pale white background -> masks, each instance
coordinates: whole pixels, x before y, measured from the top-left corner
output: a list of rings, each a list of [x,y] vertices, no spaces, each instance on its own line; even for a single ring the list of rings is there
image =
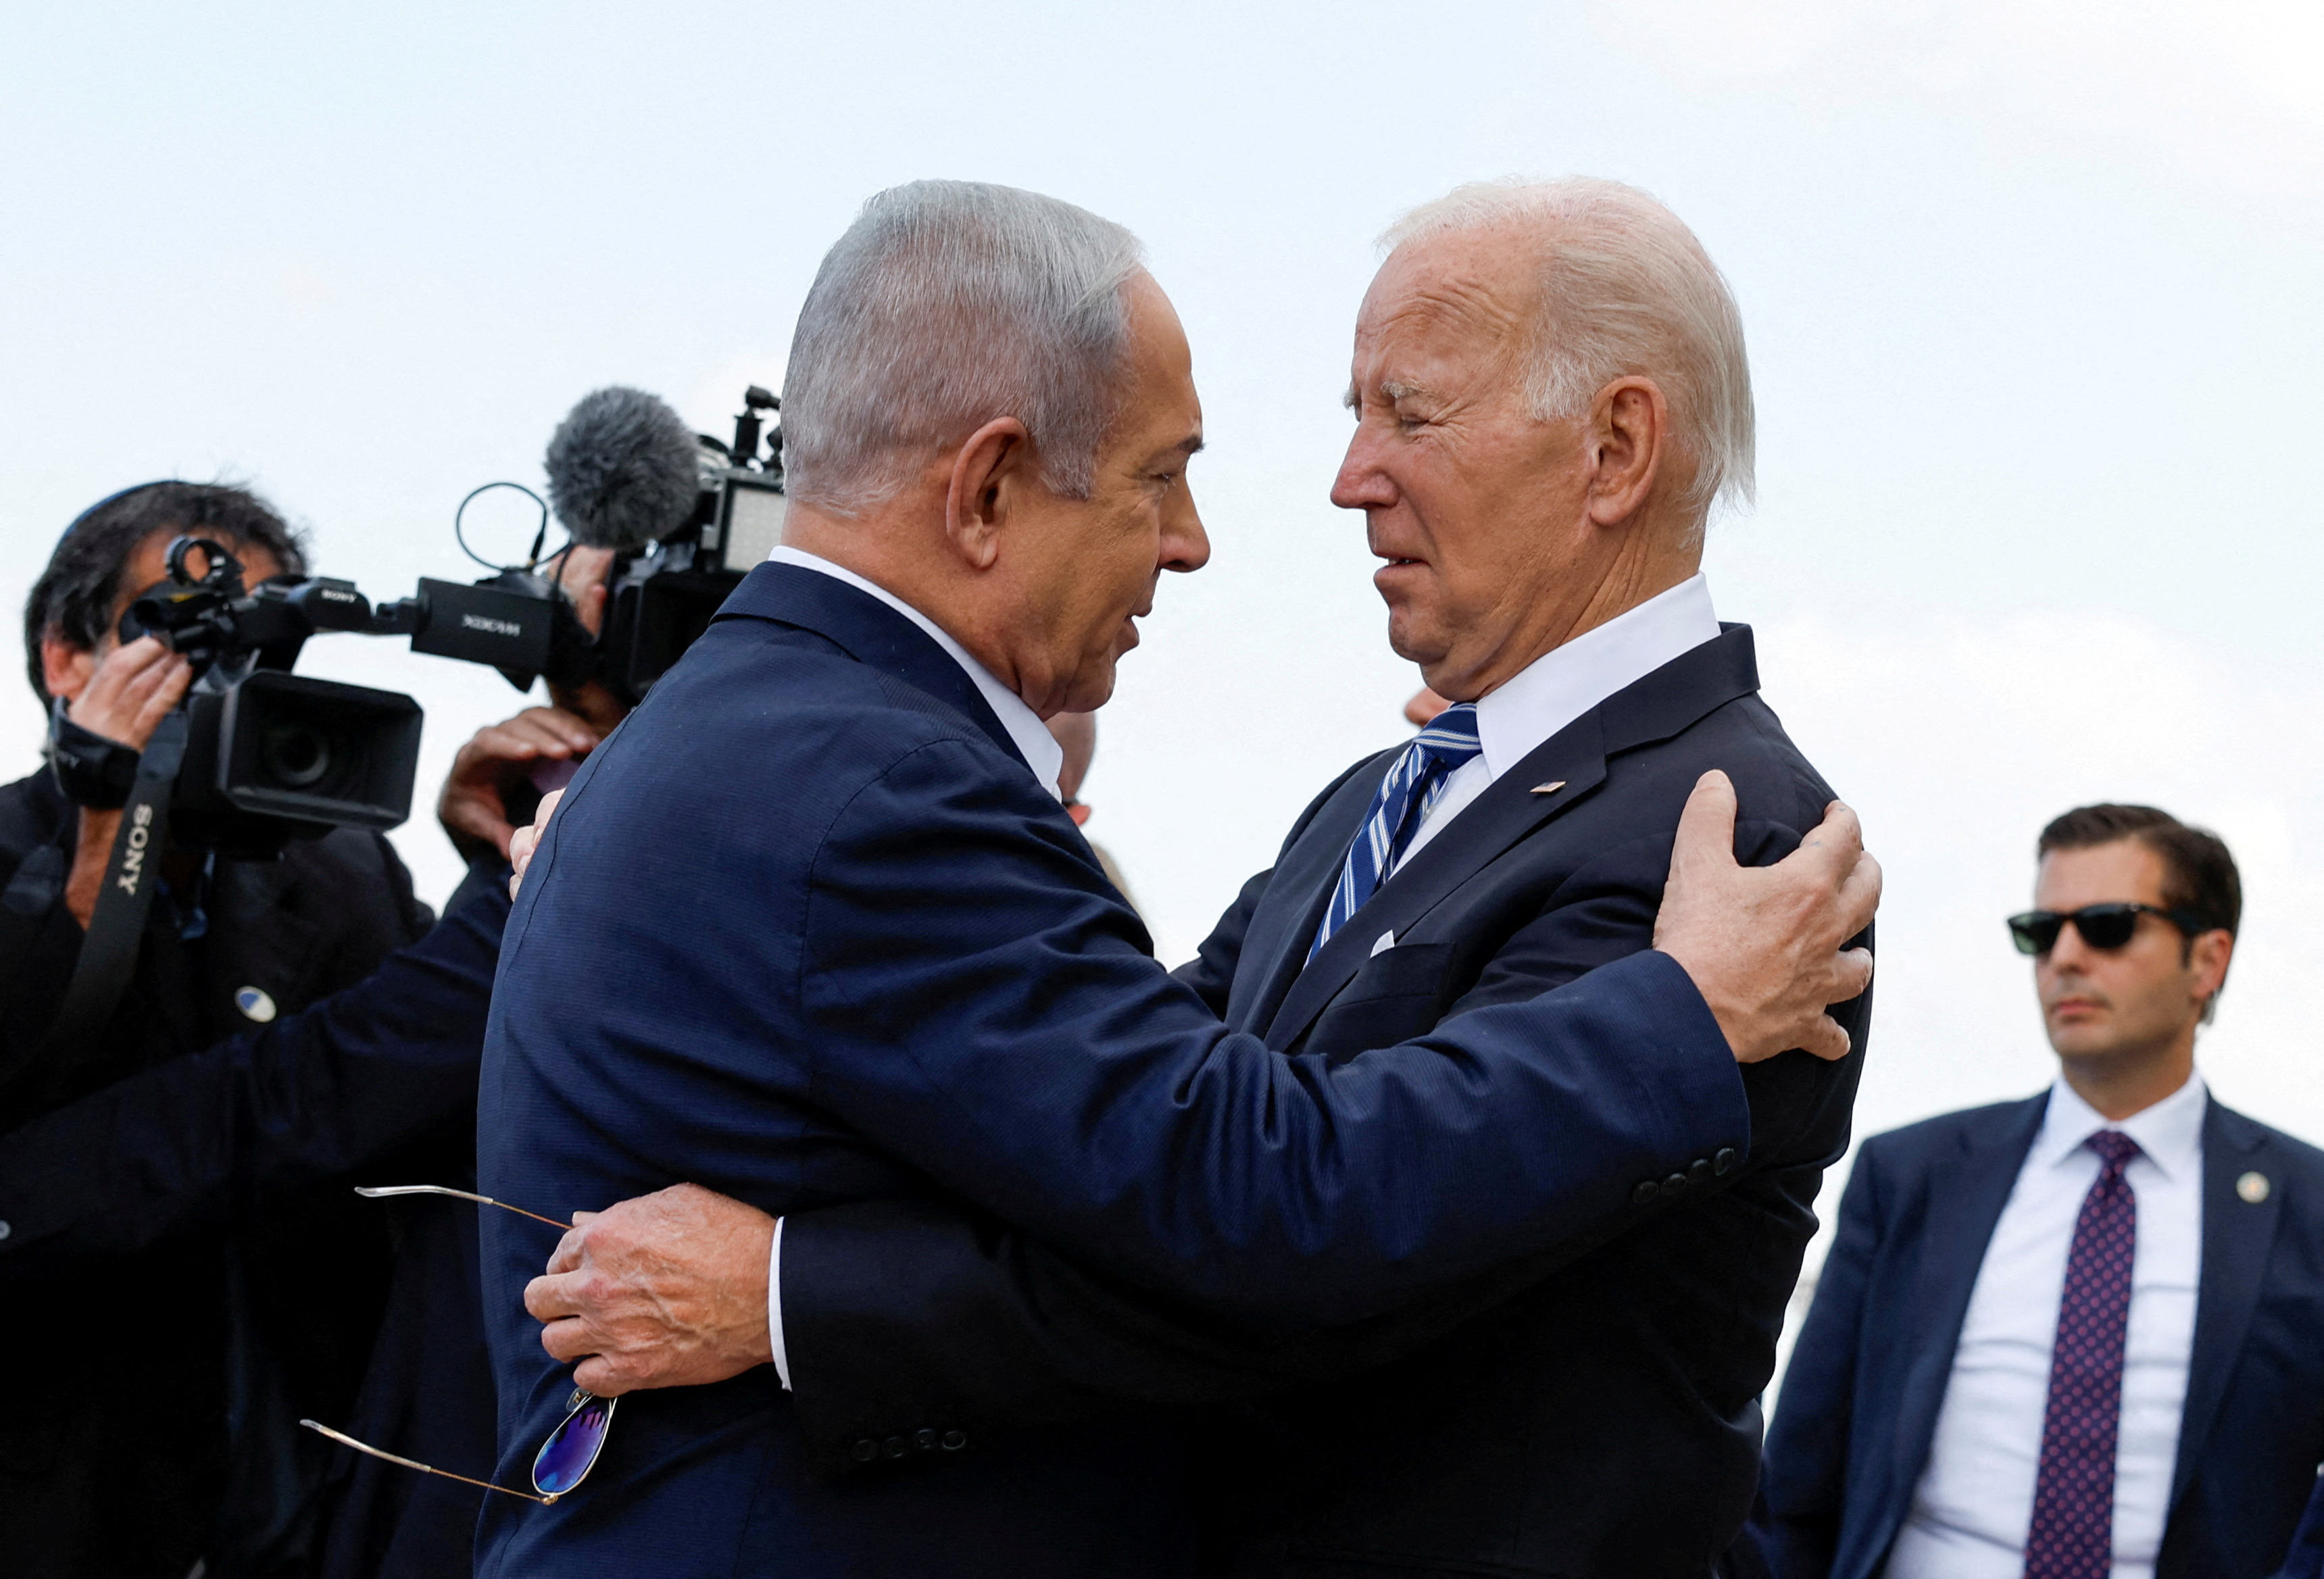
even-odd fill
[[[746,380],[779,385],[791,320],[819,255],[872,189],[924,174],[997,179],[1065,196],[1134,226],[1190,327],[1213,443],[1194,475],[1217,552],[1207,573],[1167,585],[1111,710],[1088,794],[1171,959],[1183,958],[1317,785],[1354,757],[1394,739],[1413,673],[1387,652],[1358,519],[1331,509],[1349,327],[1385,223],[1459,180],[1515,172],[1609,174],[1655,190],[1692,224],[1734,281],[1750,333],[1762,426],[1758,508],[1716,527],[1710,571],[1722,615],[1757,626],[1766,696],[1864,818],[1888,870],[1879,1013],[1860,1129],[2037,1089],[2052,1067],[2000,918],[2026,900],[2034,832],[2055,811],[2097,797],[2155,801],[2228,837],[2250,894],[2244,949],[2202,1060],[2223,1098],[2324,1141],[2316,1014],[2324,936],[2317,482],[2324,408],[2324,21],[2295,4],[2004,3],[1240,4],[1129,9],[1083,5],[11,6],[0,83],[0,601],[14,610],[63,524],[101,493],[160,474],[249,481],[312,530],[318,565],[384,597],[466,570],[448,536],[454,502],[487,479],[537,482],[543,442],[576,397],[614,380],[652,388],[718,432]],[[306,670],[413,692],[429,707],[425,794],[461,739],[519,702],[492,674],[342,637],[311,646]],[[39,719],[27,689],[0,684],[0,771],[33,767]],[[448,848],[423,814],[397,840],[433,898],[456,877]],[[529,528],[506,511],[486,519],[510,553]]]

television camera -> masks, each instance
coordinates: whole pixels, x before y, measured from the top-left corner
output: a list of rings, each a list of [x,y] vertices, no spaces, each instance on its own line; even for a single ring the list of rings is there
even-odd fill
[[[571,541],[543,559],[551,505],[521,483],[491,483],[471,492],[454,517],[457,541],[466,505],[490,488],[517,488],[541,506],[541,523],[526,560],[471,584],[422,577],[413,596],[374,604],[348,580],[282,576],[245,587],[241,565],[216,540],[181,536],[168,548],[168,577],[134,600],[120,625],[124,641],[150,634],[190,660],[197,675],[186,702],[185,748],[169,803],[171,838],[245,858],[273,855],[288,839],[318,837],[336,826],[390,830],[409,818],[422,713],[412,697],[291,673],[306,639],[334,631],[410,638],[413,651],[493,666],[521,691],[543,675],[564,686],[596,680],[633,705],[699,635],[741,578],[779,542],[784,514],[779,431],[765,423],[778,399],[752,385],[730,443],[691,434],[668,405],[636,390],[598,390],[576,406],[550,442],[549,491]],[[72,728],[60,711],[53,753],[66,793],[87,805],[123,805],[137,767],[134,754]],[[604,631],[593,638],[554,582],[558,557],[575,546],[615,549]]]

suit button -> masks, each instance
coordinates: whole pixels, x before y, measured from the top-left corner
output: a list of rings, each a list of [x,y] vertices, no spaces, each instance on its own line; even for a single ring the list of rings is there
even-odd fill
[[[948,1452],[957,1452],[967,1445],[967,1434],[963,1430],[955,1428],[945,1432],[941,1439],[942,1449]]]
[[[1715,1155],[1713,1161],[1713,1170],[1716,1175],[1723,1176],[1730,1170],[1736,1159],[1737,1154],[1734,1147],[1721,1148]]]
[[[1708,1159],[1697,1159],[1687,1170],[1687,1178],[1692,1184],[1698,1186],[1707,1183],[1712,1177],[1715,1171],[1713,1163]]]
[[[915,1433],[913,1438],[913,1446],[918,1451],[923,1453],[936,1450],[937,1446],[937,1433],[931,1428],[921,1428]]]
[[[868,1438],[860,1440],[853,1446],[852,1455],[857,1463],[869,1463],[878,1456],[880,1449],[877,1442]]]
[[[1649,1180],[1639,1182],[1634,1189],[1631,1197],[1633,1204],[1643,1205],[1654,1200],[1659,1193],[1659,1187],[1655,1181]]]
[[[10,1235],[13,1231],[11,1225],[5,1220],[0,1220],[0,1241],[4,1241]]]
[[[1683,1190],[1687,1187],[1688,1180],[1686,1174],[1674,1172],[1662,1181],[1661,1189],[1663,1193],[1671,1194]]]

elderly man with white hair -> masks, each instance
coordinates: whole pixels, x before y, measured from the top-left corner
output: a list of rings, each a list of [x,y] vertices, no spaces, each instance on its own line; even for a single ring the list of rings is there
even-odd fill
[[[1028,195],[929,184],[878,198],[829,260],[803,315],[788,393],[796,480],[790,540],[582,776],[543,834],[512,923],[484,1083],[482,1189],[539,1211],[620,1204],[575,1228],[525,1292],[541,1347],[496,1313],[505,1487],[532,1468],[548,1510],[502,1498],[481,1541],[482,1573],[883,1574],[1704,1574],[1750,1502],[1764,1387],[1821,1171],[1843,1152],[1868,1012],[1867,928],[1878,881],[1849,819],[1758,698],[1749,629],[1718,624],[1697,565],[1712,501],[1750,488],[1751,403],[1738,318],[1723,281],[1686,227],[1644,194],[1602,181],[1464,189],[1400,224],[1359,317],[1351,401],[1358,426],[1333,498],[1365,514],[1393,645],[1451,704],[1412,740],[1365,757],[1323,791],[1189,966],[1165,977],[1055,797],[1056,748],[1034,718],[1102,703],[1160,569],[1194,570],[1208,554],[1182,474],[1201,428],[1176,318],[1142,271],[1052,266],[1044,249],[1120,256],[1103,222]],[[1073,382],[1093,352],[1108,376],[1098,444],[1071,450],[1034,396]],[[488,1213],[486,1297],[512,1301],[539,1230]],[[680,787],[714,810],[706,827],[656,833]],[[1028,382],[961,405],[956,390],[993,367]]]

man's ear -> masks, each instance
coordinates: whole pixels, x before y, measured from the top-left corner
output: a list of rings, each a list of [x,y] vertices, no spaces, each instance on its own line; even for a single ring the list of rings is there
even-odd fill
[[[1668,406],[1659,388],[1648,378],[1631,376],[1617,380],[1600,390],[1593,400],[1585,438],[1589,517],[1595,525],[1611,527],[1631,519],[1650,497],[1665,455],[1669,423]]]
[[[2194,973],[2194,990],[2208,1005],[2215,1000],[2224,985],[2234,950],[2234,936],[2223,929],[2214,929],[2199,934],[2188,945],[2189,963]]]
[[[975,570],[988,569],[999,556],[1001,534],[1012,510],[1022,503],[1022,491],[1037,481],[1028,428],[1016,418],[997,418],[975,431],[954,454],[948,484],[945,530],[956,553]]]
[[[95,671],[96,656],[90,650],[74,646],[53,635],[43,635],[40,646],[42,668],[42,683],[49,694],[70,702],[78,698]]]

